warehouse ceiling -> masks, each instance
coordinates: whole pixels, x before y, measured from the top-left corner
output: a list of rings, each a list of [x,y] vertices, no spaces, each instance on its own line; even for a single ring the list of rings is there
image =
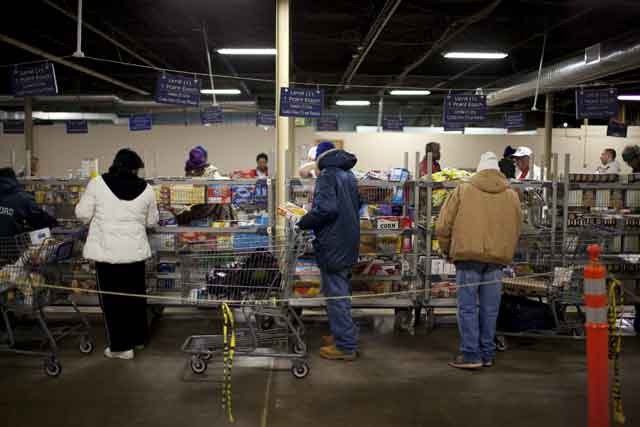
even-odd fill
[[[440,114],[443,95],[452,90],[499,87],[504,78],[538,69],[544,33],[548,34],[545,57],[546,65],[576,53],[589,46],[632,30],[640,17],[640,1],[630,0],[495,0],[403,0],[399,5],[354,74],[349,87],[325,86],[330,100],[363,98],[372,101],[372,111],[380,93],[389,93],[380,88],[389,85],[431,88],[433,95],[420,98],[385,97],[385,108],[414,112],[418,115]],[[76,14],[77,0],[23,0],[3,9],[0,33],[54,55],[59,56],[152,94],[158,72],[149,66],[193,72],[207,73],[207,65],[201,30],[205,25],[211,49],[226,47],[275,47],[275,1],[264,0],[203,1],[199,0],[138,0],[84,1],[84,21],[127,48],[121,48],[85,28],[83,38],[84,59],[69,57],[76,49],[76,22],[64,13]],[[336,84],[343,82],[352,61],[356,62],[365,51],[367,34],[380,14],[397,1],[375,0],[292,0],[292,81],[303,83]],[[238,88],[244,92],[240,97],[219,97],[220,100],[256,100],[261,107],[274,108],[275,57],[225,57],[215,54],[213,58],[214,73],[241,76],[255,80],[215,79],[216,88]],[[63,95],[116,95],[126,99],[141,99],[140,95],[61,65],[55,65],[60,91]],[[442,53],[451,50],[509,52],[507,59],[495,61],[453,60],[444,58]],[[3,64],[37,60],[39,56],[0,42],[0,56]],[[640,85],[632,82],[640,79],[640,72],[629,71],[624,74],[606,78],[626,90],[640,89]],[[567,91],[557,96],[558,109],[572,110],[572,92]],[[10,94],[8,66],[0,69],[0,94]],[[426,55],[423,61],[402,78],[406,67]],[[531,99],[508,108],[531,107]],[[136,67],[120,63],[140,64],[146,67]]]

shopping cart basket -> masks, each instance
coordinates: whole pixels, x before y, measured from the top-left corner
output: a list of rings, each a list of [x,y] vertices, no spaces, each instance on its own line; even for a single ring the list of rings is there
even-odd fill
[[[68,259],[73,254],[74,240],[58,241],[48,238],[36,243],[33,234],[21,234],[10,237],[0,237],[0,310],[5,331],[1,335],[0,351],[29,356],[40,356],[45,358],[44,368],[47,375],[55,377],[61,373],[61,365],[57,358],[59,341],[70,336],[80,336],[80,352],[88,354],[94,350],[94,344],[90,338],[89,323],[72,301],[72,305],[78,318],[78,322],[72,325],[55,328],[49,328],[44,309],[56,298],[56,292],[49,288],[40,286],[51,282],[57,271],[57,264]],[[23,331],[16,319],[33,318],[37,325],[37,333],[28,329]],[[40,350],[31,350],[21,344],[35,341],[40,341]]]
[[[284,236],[271,236],[267,244],[258,247],[235,249],[226,245],[208,242],[191,244],[189,249],[180,256],[183,286],[192,304],[218,307],[224,303],[241,315],[242,326],[235,329],[236,346],[235,351],[236,356],[281,358],[292,360],[292,374],[297,378],[305,378],[309,372],[309,367],[305,360],[307,347],[303,340],[304,327],[300,317],[284,299],[289,295],[297,257],[302,253],[308,241],[306,233],[292,230]],[[225,349],[225,335],[210,335],[188,336],[181,349],[191,355],[191,369],[198,374],[205,372],[209,361],[215,357],[222,357]]]

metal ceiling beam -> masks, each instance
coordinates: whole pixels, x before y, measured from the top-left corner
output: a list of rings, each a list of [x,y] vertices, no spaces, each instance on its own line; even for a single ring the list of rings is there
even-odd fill
[[[495,0],[478,12],[468,17],[454,21],[444,32],[440,38],[432,45],[430,49],[414,62],[405,67],[396,79],[389,85],[392,86],[402,84],[409,74],[421,65],[434,54],[441,50],[446,44],[466,30],[469,26],[486,18],[495,10],[502,0]],[[380,95],[384,94],[384,89],[381,89]]]
[[[338,90],[342,87],[348,86],[356,73],[378,38],[395,12],[402,1],[403,0],[388,0],[367,34],[361,45],[365,46],[363,51],[353,58],[344,73],[340,81],[340,86]]]
[[[108,35],[92,25],[83,20],[82,25],[86,28],[120,49],[147,65],[154,67],[157,67],[153,63],[118,41]],[[42,0],[43,3],[51,7],[74,21],[78,22],[78,19],[75,15],[49,0]]]
[[[142,95],[150,95],[150,93],[139,88],[135,87],[83,66],[69,61],[15,39],[4,34],[0,33],[0,40],[15,47],[29,52],[33,54],[47,59],[96,78],[110,83],[135,93]]]

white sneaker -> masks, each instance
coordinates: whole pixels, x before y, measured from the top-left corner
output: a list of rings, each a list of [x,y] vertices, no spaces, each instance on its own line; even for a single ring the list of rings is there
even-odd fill
[[[129,350],[120,352],[113,352],[109,349],[111,348],[106,348],[104,352],[104,356],[108,358],[114,358],[126,360],[130,360],[134,359],[134,352],[133,350]]]

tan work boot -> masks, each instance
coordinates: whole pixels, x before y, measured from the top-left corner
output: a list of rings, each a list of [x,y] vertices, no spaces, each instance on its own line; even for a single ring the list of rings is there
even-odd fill
[[[331,345],[329,346],[325,346],[320,349],[320,356],[325,359],[331,360],[335,360],[354,361],[357,357],[356,353],[348,354],[341,351],[337,349],[335,345]]]
[[[327,335],[329,336],[322,336],[321,339],[323,346],[323,347],[328,346],[334,345],[335,343],[335,338],[331,335]]]

